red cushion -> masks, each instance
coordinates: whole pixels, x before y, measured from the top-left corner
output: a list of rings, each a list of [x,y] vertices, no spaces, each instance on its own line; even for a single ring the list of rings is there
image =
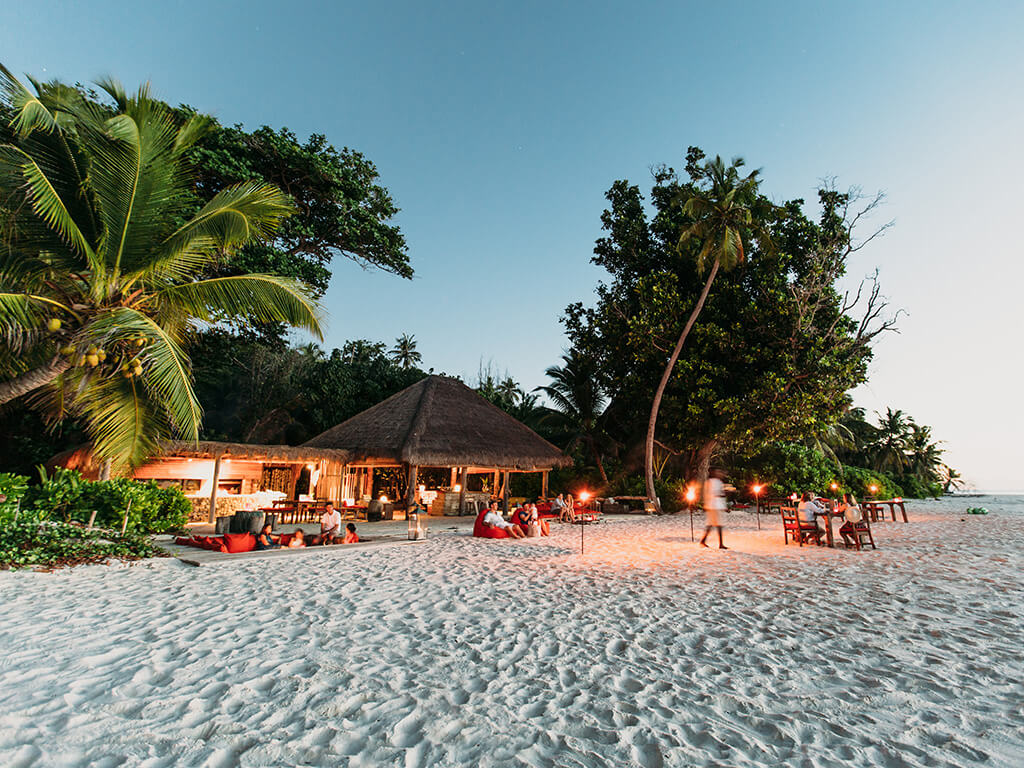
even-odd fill
[[[473,535],[476,537],[498,539],[508,538],[510,535],[506,530],[483,524],[483,518],[490,511],[485,509],[479,513],[474,524]]]
[[[287,547],[289,543],[293,537],[293,534],[281,534],[280,538],[278,543],[283,547]]]
[[[238,534],[227,533],[224,537],[224,544],[228,553],[236,553],[254,551],[257,537],[250,533],[236,533]]]
[[[181,546],[193,546],[194,543],[191,537],[175,537],[175,544]]]

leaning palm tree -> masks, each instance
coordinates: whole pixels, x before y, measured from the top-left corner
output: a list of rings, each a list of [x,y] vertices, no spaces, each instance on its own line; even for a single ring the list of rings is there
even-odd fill
[[[550,366],[545,372],[552,381],[550,385],[538,387],[534,390],[542,392],[550,399],[555,411],[571,436],[566,450],[572,450],[576,445],[585,444],[591,453],[604,485],[608,486],[608,480],[597,444],[602,434],[597,422],[604,411],[607,399],[596,382],[596,372],[592,363],[574,350],[562,356],[563,366]]]
[[[184,154],[206,131],[211,121],[199,115],[181,123],[143,87],[132,96],[111,79],[97,83],[114,103],[110,108],[84,98],[77,90],[57,83],[33,83],[32,92],[0,65],[0,176],[0,328],[6,348],[20,347],[26,352],[0,370],[0,405],[27,394],[46,399],[57,418],[71,413],[83,419],[97,457],[118,467],[138,464],[168,435],[197,439],[202,413],[192,387],[190,363],[183,350],[184,337],[196,326],[242,316],[266,322],[283,322],[320,334],[319,309],[304,285],[277,275],[256,274],[203,279],[208,269],[232,250],[272,234],[293,208],[288,197],[272,185],[250,182],[223,189],[196,213],[189,207],[190,175]]]
[[[679,250],[692,241],[700,243],[696,258],[697,273],[708,272],[703,288],[678,339],[655,392],[650,413],[645,446],[645,476],[647,496],[661,509],[654,485],[654,448],[656,423],[662,398],[686,339],[703,307],[719,269],[730,270],[745,259],[743,237],[745,233],[756,232],[764,239],[764,233],[754,224],[751,204],[759,183],[757,170],[742,178],[738,170],[745,164],[741,158],[735,158],[727,168],[720,156],[713,160],[705,163],[705,174],[711,186],[707,189],[695,192],[680,200],[683,215],[691,221],[682,228],[678,243]]]
[[[414,336],[405,333],[396,339],[395,345],[389,354],[392,361],[404,369],[409,369],[422,361],[422,356],[417,350],[417,343]]]

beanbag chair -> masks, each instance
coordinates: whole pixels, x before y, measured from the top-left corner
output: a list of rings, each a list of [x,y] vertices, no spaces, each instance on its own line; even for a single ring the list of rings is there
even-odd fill
[[[255,549],[256,539],[251,533],[228,533],[224,535],[224,544],[225,548],[228,553],[237,553],[253,551]]]
[[[509,538],[510,534],[506,531],[483,523],[483,519],[489,510],[485,509],[479,513],[474,524],[473,537],[497,539]]]
[[[283,547],[287,547],[293,537],[293,534],[281,534],[278,543]]]

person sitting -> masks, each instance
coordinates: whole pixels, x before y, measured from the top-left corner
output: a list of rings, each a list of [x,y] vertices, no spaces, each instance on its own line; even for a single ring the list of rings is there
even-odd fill
[[[346,527],[346,533],[343,539],[343,544],[358,543],[360,540],[356,532],[356,526],[352,523],[348,523]]]
[[[574,505],[574,499],[572,494],[566,494],[563,507],[560,511],[560,521],[572,523],[576,520]]]
[[[512,516],[512,523],[521,529],[524,534],[528,534],[528,529],[531,519],[529,509],[529,505],[524,504],[524,505],[516,508]]]
[[[276,536],[271,533],[273,527],[269,523],[264,525],[256,540],[255,550],[268,550],[281,548],[279,541],[280,537]]]
[[[294,533],[288,544],[288,548],[303,548],[306,546],[304,530],[298,527]]]
[[[334,544],[334,539],[340,535],[341,525],[341,514],[336,510],[331,502],[327,502],[325,509],[321,517],[320,526],[320,544]]]
[[[848,548],[854,546],[853,538],[857,536],[856,529],[856,524],[862,521],[863,515],[852,493],[844,493],[843,501],[839,508],[844,518],[844,522],[839,531],[845,544]]]
[[[538,524],[540,535],[545,536],[550,536],[550,527],[548,521],[540,518],[537,506],[531,503],[530,505],[530,519],[534,522]]]
[[[525,533],[519,526],[505,520],[498,509],[498,502],[491,502],[489,510],[483,519],[483,524],[501,529],[508,533],[511,538],[521,539],[525,537]]]
[[[560,521],[563,520],[563,513],[565,506],[564,495],[560,493],[551,503],[550,508],[550,513],[553,515],[557,515]]]
[[[801,526],[809,526],[818,527],[817,516],[825,514],[826,510],[813,500],[813,495],[809,492],[804,492],[797,509],[797,515],[800,522]]]

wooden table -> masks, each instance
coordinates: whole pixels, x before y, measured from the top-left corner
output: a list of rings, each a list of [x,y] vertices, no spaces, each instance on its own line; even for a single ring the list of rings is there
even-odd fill
[[[885,521],[884,514],[883,505],[887,505],[893,522],[897,522],[896,511],[897,506],[902,514],[902,519],[904,523],[909,523],[905,507],[905,502],[901,499],[892,499],[890,500],[881,500],[865,502],[864,506],[871,514],[873,521]]]
[[[825,527],[827,543],[827,547],[834,548],[834,537],[832,529],[832,517],[841,517],[843,514],[835,510],[830,510],[820,514],[815,514],[816,519],[820,517],[825,518]]]

